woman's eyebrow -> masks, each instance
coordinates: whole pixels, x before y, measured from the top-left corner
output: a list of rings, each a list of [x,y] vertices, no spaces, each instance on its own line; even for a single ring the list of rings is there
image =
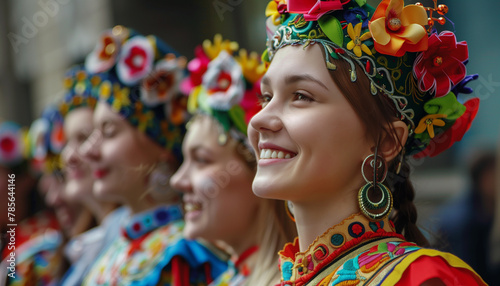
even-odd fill
[[[311,75],[307,74],[299,74],[295,75],[286,75],[285,78],[285,83],[288,84],[289,84],[300,81],[311,81],[317,84],[326,90],[328,90],[328,88],[319,80],[315,78]]]

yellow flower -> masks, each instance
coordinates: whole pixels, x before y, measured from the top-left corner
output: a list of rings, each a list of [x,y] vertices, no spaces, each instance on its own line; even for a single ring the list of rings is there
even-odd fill
[[[273,24],[276,25],[280,25],[280,18],[281,14],[278,11],[278,4],[273,0],[271,0],[268,4],[266,8],[265,13],[266,17],[272,17]]]
[[[114,99],[112,105],[113,109],[118,112],[120,111],[123,106],[129,106],[131,103],[129,97],[129,88],[126,87],[122,88],[117,84],[116,83],[113,87],[113,91]]]
[[[106,100],[110,97],[111,93],[111,83],[108,81],[104,81],[101,85],[99,89],[99,95],[102,99]]]
[[[224,50],[228,52],[230,55],[237,50],[239,46],[237,42],[232,42],[228,40],[223,40],[221,35],[217,33],[214,37],[214,40],[212,44],[209,40],[205,40],[202,45],[206,55],[210,58],[210,60],[214,59],[215,58],[219,55],[220,51]]]
[[[371,38],[371,33],[367,32],[360,36],[362,25],[360,21],[353,29],[352,23],[349,23],[347,30],[351,40],[347,45],[347,49],[352,50],[358,58],[362,55],[362,51],[369,55],[373,55],[372,54],[369,48],[364,44],[361,42]]]
[[[420,120],[419,124],[415,130],[415,133],[418,134],[422,133],[426,130],[428,131],[430,138],[434,138],[435,135],[433,126],[444,126],[445,124],[446,123],[442,120],[437,118],[445,118],[448,116],[445,114],[431,114],[425,116]]]
[[[239,53],[239,57],[235,60],[240,64],[244,76],[250,83],[254,83],[261,78],[264,74],[266,70],[264,65],[260,62],[259,57],[256,52],[251,52],[249,56],[246,50],[242,49]]]

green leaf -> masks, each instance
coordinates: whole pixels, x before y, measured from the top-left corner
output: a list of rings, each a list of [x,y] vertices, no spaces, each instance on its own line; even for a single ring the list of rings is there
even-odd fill
[[[319,25],[327,37],[333,42],[342,48],[343,44],[344,34],[339,20],[333,16],[329,15],[323,15],[318,21]]]
[[[245,113],[243,109],[239,106],[236,105],[231,108],[228,113],[232,121],[236,128],[244,134],[246,134],[247,130],[247,126],[245,120]]]

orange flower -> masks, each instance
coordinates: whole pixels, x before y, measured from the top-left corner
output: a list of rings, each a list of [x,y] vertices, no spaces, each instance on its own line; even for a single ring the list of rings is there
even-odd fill
[[[433,126],[441,126],[441,127],[445,125],[444,121],[437,118],[445,118],[448,116],[445,114],[431,114],[425,116],[420,120],[419,124],[415,130],[415,133],[418,134],[422,133],[426,130],[428,131],[430,138],[434,138],[435,135]]]
[[[408,52],[415,52],[427,50],[428,40],[427,32],[424,26],[428,23],[427,13],[423,7],[415,5],[409,5],[404,7],[404,0],[384,0],[378,6],[369,24],[369,28],[373,37],[375,50],[383,54],[395,56],[401,56]]]

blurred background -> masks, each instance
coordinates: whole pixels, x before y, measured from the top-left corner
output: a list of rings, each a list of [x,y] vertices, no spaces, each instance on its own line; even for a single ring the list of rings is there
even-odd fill
[[[1,0],[0,5],[0,120],[13,120],[27,127],[41,113],[42,108],[62,97],[62,80],[65,70],[74,64],[83,62],[84,58],[94,47],[101,32],[118,24],[133,28],[143,34],[156,34],[189,59],[193,57],[195,46],[201,44],[204,39],[213,39],[214,33],[221,33],[223,37],[240,42],[241,47],[260,52],[264,49],[265,38],[264,13],[268,0],[193,0],[171,1],[149,0]],[[448,21],[445,28],[456,31],[457,40],[466,40],[469,46],[470,62],[467,66],[469,74],[479,73],[479,79],[469,84],[475,91],[474,95],[482,99],[479,112],[470,130],[461,141],[438,157],[412,161],[411,165],[415,167],[412,176],[417,193],[416,202],[420,213],[419,224],[430,230],[434,230],[446,205],[456,203],[466,196],[470,189],[474,188],[470,168],[480,155],[489,152],[493,157],[498,141],[500,126],[500,74],[497,69],[500,65],[499,49],[500,39],[494,31],[497,24],[500,1],[468,0],[439,1],[449,6]],[[423,0],[424,6],[433,6],[432,0]],[[376,6],[380,1],[368,0],[369,5]]]

